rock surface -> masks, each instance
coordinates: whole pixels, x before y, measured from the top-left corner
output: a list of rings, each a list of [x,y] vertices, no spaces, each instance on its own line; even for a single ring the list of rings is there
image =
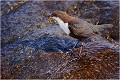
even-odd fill
[[[104,38],[97,36],[91,38],[93,42],[89,42],[84,45],[82,52],[82,54],[79,53],[79,44],[78,46],[74,51],[73,49],[73,53],[77,55],[80,55],[80,57],[74,57],[73,55],[65,53],[74,46],[77,41],[77,40],[66,35],[63,31],[59,26],[55,24],[47,25],[46,22],[48,19],[51,12],[57,10],[62,10],[67,12],[71,15],[78,16],[76,17],[82,18],[87,21],[94,24],[104,24],[108,23],[114,25],[114,28],[110,30],[111,32],[110,37],[114,39],[118,39],[119,31],[118,26],[119,28],[119,6],[119,2],[115,2],[105,1],[103,5],[103,1],[95,1],[89,2],[79,1],[53,1],[39,1],[11,1],[8,3],[8,1],[1,1],[2,5],[1,28],[1,41],[2,45],[1,46],[1,78],[4,79],[118,79],[119,77],[119,46],[109,42]],[[6,6],[6,4],[9,4],[9,5]]]
[[[105,42],[97,42],[91,43],[91,42],[84,45],[82,52],[83,55],[79,54],[79,48],[78,48],[72,52],[75,54],[77,54],[81,55],[81,57],[77,57],[75,58],[69,55],[69,54],[57,52],[45,52],[38,49],[36,48],[37,49],[32,48],[37,46],[32,46],[28,45],[25,41],[26,45],[18,44],[12,44],[11,46],[7,46],[3,48],[2,49],[2,78],[7,79],[118,79],[119,77],[119,50],[118,46],[113,46],[112,44]],[[31,44],[33,45],[32,41]]]

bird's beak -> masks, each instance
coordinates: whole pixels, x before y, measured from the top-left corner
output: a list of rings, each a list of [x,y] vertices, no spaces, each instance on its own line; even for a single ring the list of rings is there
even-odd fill
[[[47,24],[48,24],[48,25],[56,22],[56,20],[54,18],[50,17],[47,22],[44,23]]]

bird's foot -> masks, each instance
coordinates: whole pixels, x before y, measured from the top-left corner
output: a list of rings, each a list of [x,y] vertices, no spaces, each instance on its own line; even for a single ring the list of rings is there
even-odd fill
[[[67,51],[66,53],[70,55],[72,58],[76,58],[80,56],[79,55],[74,53],[74,52],[72,51],[76,49],[69,49],[68,53]]]
[[[83,42],[79,50],[79,56],[81,57],[86,55],[83,53],[82,52],[84,44]]]

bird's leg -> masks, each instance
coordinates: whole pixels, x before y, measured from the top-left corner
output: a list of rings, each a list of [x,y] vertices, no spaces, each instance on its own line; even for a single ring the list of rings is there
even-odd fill
[[[72,52],[72,50],[74,50],[78,43],[79,43],[79,39],[75,45],[74,45],[72,49],[69,49],[70,51],[68,52]]]
[[[81,46],[79,52],[79,53],[82,57],[82,52],[81,54],[84,44],[84,42],[81,42]]]
[[[70,49],[70,52],[72,52],[75,48],[79,42],[79,39],[75,45],[74,45],[72,49]]]
[[[79,39],[76,44],[73,46],[72,50],[76,47],[79,42]]]
[[[69,53],[71,56],[77,56],[79,55],[75,55],[73,52],[73,51],[79,42],[79,39],[75,45],[74,45],[72,49],[69,49],[71,50],[65,53]]]

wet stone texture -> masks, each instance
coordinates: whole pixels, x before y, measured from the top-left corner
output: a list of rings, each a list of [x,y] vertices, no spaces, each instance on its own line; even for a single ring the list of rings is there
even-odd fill
[[[104,38],[99,36],[89,37],[93,41],[89,42],[86,42],[83,47],[81,54],[80,51],[80,43],[73,51],[72,49],[72,53],[65,53],[68,52],[74,46],[77,41],[77,40],[73,38],[66,35],[63,31],[58,25],[59,24],[50,24],[46,23],[51,13],[56,10],[60,10],[65,11],[69,14],[73,16],[76,16],[85,20],[93,24],[107,24],[105,23],[113,24],[114,28],[108,31],[112,32],[108,35],[115,40],[118,41],[119,29],[118,30],[119,24],[119,2],[117,1],[53,1],[1,1],[1,6],[2,4],[1,11],[1,66],[1,78],[4,79],[119,79],[119,46],[110,41],[110,42]]]
[[[9,47],[8,45],[6,50],[5,46],[3,51],[2,49],[2,78],[6,78],[7,79],[12,78],[12,79],[16,78],[23,79],[47,79],[71,79],[118,79],[119,73],[119,52],[118,46],[113,46],[112,44],[105,42],[97,42],[91,43],[92,42],[88,43],[83,46],[82,54],[83,55],[79,54],[79,48],[76,48],[73,52],[74,54],[79,55],[81,56],[79,57],[73,57],[68,54],[64,53],[56,52],[46,52],[39,50],[35,50],[34,48],[27,46],[28,47],[22,46],[17,44],[17,48],[15,45],[11,45],[14,47]]]

